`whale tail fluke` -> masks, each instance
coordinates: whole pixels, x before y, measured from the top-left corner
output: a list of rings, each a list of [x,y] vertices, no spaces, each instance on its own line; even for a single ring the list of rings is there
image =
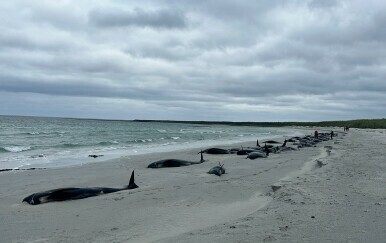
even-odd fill
[[[132,189],[137,188],[139,187],[135,184],[134,179],[134,169],[133,171],[130,178],[129,185],[128,184],[127,189]]]

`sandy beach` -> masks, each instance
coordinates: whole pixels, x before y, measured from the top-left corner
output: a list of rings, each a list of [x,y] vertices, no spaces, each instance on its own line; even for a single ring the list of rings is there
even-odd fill
[[[162,159],[171,158],[199,161],[198,149],[126,157],[104,162],[72,167],[25,171],[10,171],[0,173],[0,242],[381,242],[385,242],[386,236],[386,130],[351,129],[347,134],[340,133],[332,140],[298,150],[271,154],[268,158],[252,160],[234,154],[220,155],[203,155],[207,161],[201,164],[175,168],[150,169],[146,168],[149,163]],[[127,185],[132,170],[135,170],[135,181],[139,188],[79,200],[50,203],[33,206],[21,202],[23,198],[35,192],[64,187],[121,187]],[[224,164],[227,173],[220,177],[208,174],[209,170],[220,162]],[[255,141],[221,147],[254,146]]]

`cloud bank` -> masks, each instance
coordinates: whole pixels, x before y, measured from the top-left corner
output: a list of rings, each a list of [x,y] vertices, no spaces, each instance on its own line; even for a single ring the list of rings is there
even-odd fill
[[[365,2],[357,0],[261,1],[246,0],[234,1],[75,1],[16,0],[0,2],[0,114],[83,117],[114,119],[167,119],[190,120],[271,121],[287,121],[292,120],[307,121],[386,117],[386,30],[383,26],[386,21],[386,4],[381,1],[371,0]]]

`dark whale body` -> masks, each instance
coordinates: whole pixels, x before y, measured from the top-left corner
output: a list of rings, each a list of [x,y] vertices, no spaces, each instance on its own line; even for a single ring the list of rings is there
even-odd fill
[[[223,168],[224,164],[222,166],[219,162],[219,166],[216,166],[210,169],[208,173],[209,174],[214,174],[218,176],[220,176],[225,173],[225,169]]]
[[[211,148],[204,150],[200,153],[215,154],[230,154],[230,150],[226,149],[216,148]]]
[[[250,158],[249,159],[253,160],[257,158],[267,158],[268,154],[267,154],[260,152],[251,152],[253,153],[249,153],[246,158],[246,159]]]
[[[31,205],[36,205],[49,202],[59,201],[74,200],[86,198],[96,196],[103,194],[111,193],[124,190],[128,190],[138,188],[134,181],[134,172],[133,170],[130,180],[129,185],[123,188],[107,188],[103,187],[81,188],[62,188],[41,192],[32,194],[29,196],[23,199],[23,202],[26,202]]]
[[[257,152],[261,150],[253,149],[241,149],[243,150],[239,150],[237,153],[237,155],[246,155],[253,152]]]
[[[204,162],[205,161],[203,158],[202,151],[201,154],[201,160],[198,162],[189,161],[177,159],[170,159],[160,160],[149,164],[147,168],[159,168],[172,167],[176,167],[187,166],[195,164],[200,164]]]
[[[194,164],[199,164],[203,162],[195,162],[182,160],[176,159],[164,159],[166,160],[162,160],[154,162],[150,164],[149,164],[147,168],[158,168],[171,167],[175,167],[188,166]]]

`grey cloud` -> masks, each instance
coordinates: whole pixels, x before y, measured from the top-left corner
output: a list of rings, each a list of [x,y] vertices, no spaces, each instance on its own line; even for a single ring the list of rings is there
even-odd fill
[[[126,98],[152,98],[152,91],[148,89],[141,90],[141,89],[130,87],[122,88],[114,87],[114,85],[107,85],[100,81],[100,83],[92,82],[87,82],[80,80],[64,78],[50,78],[38,77],[40,78],[26,77],[21,78],[19,77],[5,76],[1,75],[0,79],[5,81],[0,84],[0,89],[4,91],[13,92],[20,92],[37,93],[49,95],[74,96],[87,97],[103,97]]]
[[[55,4],[33,0],[27,2],[17,0],[0,4],[4,20],[0,25],[0,93],[0,114],[10,114],[13,107],[20,114],[50,115],[85,116],[103,118],[99,110],[109,110],[108,117],[120,118],[127,111],[124,118],[230,120],[311,120],[343,119],[385,116],[386,84],[384,80],[386,59],[384,47],[386,35],[383,25],[386,14],[386,5],[376,1],[370,1],[365,4],[360,1],[254,1],[250,0],[234,1],[154,1],[150,0],[97,2],[91,1],[66,1]],[[39,102],[45,103],[44,109],[38,111]],[[26,103],[15,102],[25,97]],[[31,97],[30,103],[26,97]]]
[[[163,9],[159,10],[147,11],[137,8],[131,11],[124,11],[116,9],[114,10],[104,10],[100,9],[91,11],[89,14],[89,21],[93,24],[100,27],[121,27],[130,26],[147,27],[160,28],[173,29],[184,28],[187,26],[187,22],[186,18],[182,12],[176,9]]]
[[[0,33],[0,48],[3,49],[8,49],[6,48],[15,49],[20,49],[31,50],[44,48],[45,46],[32,40],[28,39],[28,37],[24,38],[20,35],[8,33]]]
[[[309,3],[309,5],[310,7],[315,8],[329,8],[337,6],[338,4],[337,0],[314,0]]]
[[[140,49],[131,49],[127,50],[127,52],[136,56],[140,58],[145,58],[164,59],[170,61],[176,62],[197,57],[201,54],[198,51],[194,50],[189,50],[182,46],[177,45],[175,46],[164,46],[160,47],[160,46],[151,47]]]
[[[19,50],[25,52],[33,52],[37,51],[50,52],[56,52],[68,51],[77,49],[75,43],[69,39],[67,40],[63,39],[64,35],[48,38],[41,36],[30,36],[25,34],[18,31],[5,31],[0,34],[0,49],[8,51],[13,51],[11,49]],[[5,50],[10,48],[11,50]]]
[[[310,43],[324,46],[329,45],[332,47],[338,48],[342,46],[358,44],[362,44],[365,42],[386,42],[386,30],[382,27],[386,19],[385,15],[386,9],[386,5],[374,6],[367,11],[359,11],[355,7],[348,8],[347,12],[343,12],[339,9],[321,12],[316,15],[324,21],[320,21],[316,18],[312,20],[302,28],[295,31],[290,34],[290,38],[301,40],[303,40],[305,44]],[[360,4],[357,8],[361,8]],[[348,14],[345,17],[344,14]]]
[[[127,82],[115,83],[108,80],[93,78],[93,81],[79,79],[79,78],[43,76],[25,76],[21,77],[16,75],[6,75],[2,74],[0,77],[0,90],[9,92],[20,93],[32,93],[48,95],[87,97],[94,97],[126,99],[134,99],[158,102],[163,101],[170,101],[174,103],[176,99],[180,102],[185,101],[193,101],[200,100],[203,102],[213,101],[217,99],[205,92],[198,93],[194,90],[190,90],[180,86],[171,84],[162,85],[160,86],[154,85],[154,77],[149,83],[139,82],[136,80],[144,77],[134,77],[132,82]]]
[[[224,20],[229,23],[236,21],[247,22],[253,22],[260,18],[260,16],[276,7],[282,5],[282,1],[275,0],[269,1],[257,1],[241,0],[237,1],[229,0],[224,0],[220,3],[215,0],[199,0],[195,1],[185,0],[174,0],[172,4],[187,9],[191,12],[194,12],[204,17],[213,18]]]
[[[26,16],[26,21],[35,23],[42,27],[47,28],[54,28],[66,31],[73,32],[84,31],[87,24],[88,17],[86,13],[82,10],[83,6],[77,6],[65,1],[61,2],[43,3],[40,1],[29,3],[28,9],[28,13]]]

